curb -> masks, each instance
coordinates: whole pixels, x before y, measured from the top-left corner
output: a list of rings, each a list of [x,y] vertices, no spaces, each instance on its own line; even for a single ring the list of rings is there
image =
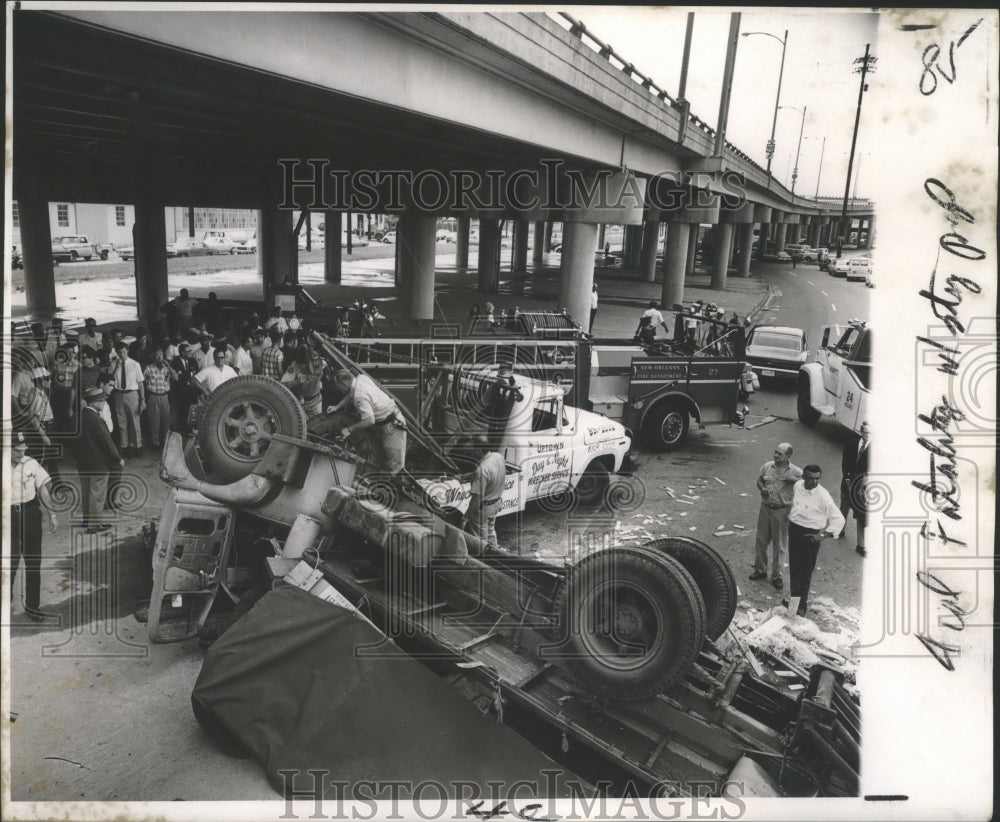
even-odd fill
[[[765,285],[766,289],[764,296],[747,315],[747,319],[752,322],[761,311],[770,299],[773,293],[772,286],[768,280],[760,280]]]

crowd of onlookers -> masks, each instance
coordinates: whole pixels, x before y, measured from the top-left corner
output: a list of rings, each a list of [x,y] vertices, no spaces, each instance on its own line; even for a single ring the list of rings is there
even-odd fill
[[[237,376],[256,374],[284,381],[305,401],[314,399],[298,390],[304,375],[321,377],[326,363],[308,346],[308,333],[295,318],[289,321],[278,307],[265,312],[225,311],[213,293],[206,301],[191,298],[186,289],[170,302],[152,331],[143,326],[99,331],[96,318],[86,318],[83,330],[66,330],[60,317],[48,324],[32,323],[27,336],[14,331],[12,397],[14,428],[27,434],[36,447],[52,447],[54,439],[68,442],[79,429],[78,423],[87,390],[99,386],[109,401],[101,413],[123,456],[139,455],[147,441],[156,450],[163,445],[167,430],[187,431],[190,408],[225,382]]]

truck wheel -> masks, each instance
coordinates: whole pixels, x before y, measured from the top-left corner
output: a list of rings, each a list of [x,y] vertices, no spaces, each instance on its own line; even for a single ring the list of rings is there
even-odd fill
[[[234,481],[250,474],[265,452],[271,435],[277,434],[305,439],[307,414],[288,387],[272,379],[257,375],[246,375],[229,380],[214,391],[198,425],[197,441],[207,468],[227,480]]]
[[[84,258],[85,261],[91,261],[92,257],[92,255],[86,255]]]
[[[79,257],[78,253],[74,250],[70,251],[70,260],[74,262],[78,261]]]
[[[810,377],[806,374],[800,374],[798,381],[797,412],[799,420],[809,426],[816,425],[822,414],[811,405],[811,382]]]
[[[580,478],[574,492],[574,496],[578,504],[589,507],[597,506],[604,500],[610,480],[610,473],[605,465],[598,461],[589,464]]]
[[[554,603],[563,641],[558,652],[571,672],[600,696],[622,701],[648,699],[662,692],[689,672],[704,640],[705,610],[699,591],[687,571],[673,558],[637,547],[620,547],[588,555],[569,570]]]
[[[643,428],[647,442],[653,450],[663,452],[675,450],[682,442],[687,435],[690,415],[685,407],[678,402],[668,401],[655,407],[645,422]]]
[[[103,262],[104,261],[108,260],[109,256],[109,252],[107,249],[103,249],[100,253],[100,258]]]
[[[725,632],[735,614],[737,603],[737,586],[731,569],[723,557],[714,549],[701,541],[686,537],[668,537],[646,543],[641,547],[666,554],[679,562],[691,576],[696,584],[704,602],[706,613],[706,623],[705,632],[709,639],[715,640]]]

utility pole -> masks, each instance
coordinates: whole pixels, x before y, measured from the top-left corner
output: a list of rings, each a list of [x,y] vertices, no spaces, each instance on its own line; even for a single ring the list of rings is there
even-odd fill
[[[849,163],[837,243],[837,258],[841,258],[845,232],[847,228],[847,211],[851,180],[863,95],[867,89],[866,76],[869,71],[874,72],[877,58],[869,56],[870,44],[866,44],[866,50],[864,56],[855,60],[856,64],[860,63],[860,67],[854,70],[861,73],[858,102],[849,158]]]

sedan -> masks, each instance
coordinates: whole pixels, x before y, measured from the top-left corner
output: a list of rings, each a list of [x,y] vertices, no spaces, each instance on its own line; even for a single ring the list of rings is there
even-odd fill
[[[254,236],[236,244],[236,253],[241,254],[256,254],[258,249],[256,234]]]
[[[791,263],[792,259],[791,255],[785,251],[778,251],[776,257],[776,261],[780,263]]]
[[[759,325],[752,329],[747,339],[746,357],[754,371],[762,377],[776,377],[797,379],[800,366],[805,363],[808,356],[808,349],[805,332],[801,328],[781,326]]]
[[[213,251],[200,240],[190,237],[180,237],[173,243],[168,243],[166,247],[167,251],[167,256],[185,257],[198,256],[206,256],[223,252]]]
[[[842,257],[838,259],[831,259],[828,271],[832,276],[839,277],[846,277],[849,269],[850,262],[848,258]]]
[[[135,258],[134,244],[129,243],[119,246],[115,246],[114,250],[122,261],[128,261]],[[172,257],[177,256],[174,250],[173,244],[169,243],[166,246],[166,257]]]
[[[231,238],[224,236],[209,236],[204,239],[204,244],[211,254],[237,254],[237,245]]]
[[[395,244],[397,236],[395,231],[389,231],[382,236],[381,241],[387,244]]]

